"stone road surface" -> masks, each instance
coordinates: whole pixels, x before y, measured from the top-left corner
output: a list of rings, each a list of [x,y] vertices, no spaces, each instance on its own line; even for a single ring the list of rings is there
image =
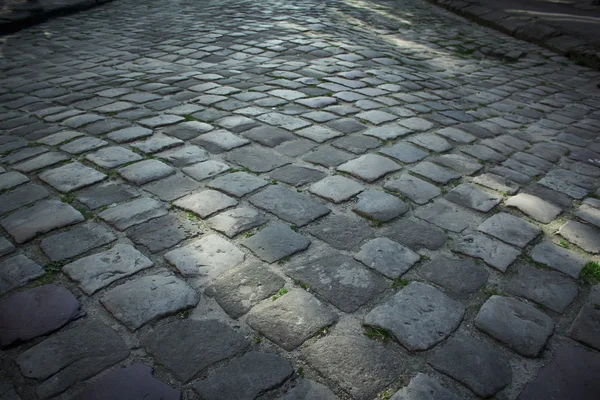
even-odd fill
[[[599,74],[525,42],[476,26],[428,3],[414,0],[379,2],[330,0],[120,1],[4,37],[0,65],[0,344],[2,348],[1,399],[476,399],[593,399],[600,389],[596,374],[600,365],[600,287],[585,283],[600,252],[600,93],[596,87]],[[493,49],[484,58],[471,55],[481,49]]]

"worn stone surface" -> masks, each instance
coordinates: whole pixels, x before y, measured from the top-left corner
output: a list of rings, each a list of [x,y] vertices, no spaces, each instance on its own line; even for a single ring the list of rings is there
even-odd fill
[[[387,158],[378,155],[368,154],[353,160],[351,160],[337,167],[337,170],[348,173],[367,182],[372,182],[380,178],[389,173],[399,170],[400,166]]]
[[[467,259],[450,258],[445,256],[441,256],[436,258],[419,270],[419,274],[431,282],[436,284],[458,295],[469,295],[475,292],[483,286],[488,281],[489,273],[486,269]]]
[[[16,250],[15,246],[7,239],[3,237],[0,237],[0,257],[2,257],[8,254],[10,254]]]
[[[0,225],[14,238],[17,243],[24,243],[44,233],[80,222],[84,220],[83,215],[71,206],[62,202],[55,200],[43,200],[36,203],[31,207],[16,211],[6,217],[0,221]]]
[[[13,294],[0,302],[0,346],[6,346],[18,341],[25,341],[55,331],[81,315],[80,304],[67,289],[51,284],[34,288]]]
[[[359,245],[367,238],[373,235],[373,230],[365,220],[355,216],[343,214],[329,216],[314,224],[308,228],[308,232],[335,248],[345,250],[349,250]]]
[[[388,181],[384,184],[384,188],[390,191],[398,193],[408,198],[418,204],[425,204],[435,197],[439,196],[441,194],[441,190],[436,186],[414,176],[407,174],[403,174],[400,178]]]
[[[206,218],[220,211],[234,206],[238,204],[238,201],[215,190],[204,190],[204,191],[186,196],[174,202],[173,205],[192,212],[198,215],[202,218]]]
[[[549,241],[545,240],[534,247],[530,252],[532,259],[537,262],[547,265],[552,268],[568,275],[574,278],[578,278],[581,271],[587,263],[587,259],[575,252],[556,245]]]
[[[188,175],[194,179],[198,181],[202,181],[209,178],[220,174],[230,170],[230,166],[224,163],[217,161],[211,160],[206,161],[198,163],[188,167],[182,168],[182,172]]]
[[[29,185],[24,185],[8,192],[0,195],[0,215],[16,210],[20,207],[28,205],[45,198],[49,196],[48,190],[41,186],[34,184],[27,184]]]
[[[405,368],[404,362],[398,354],[379,343],[360,336],[327,336],[304,350],[302,355],[307,362],[321,374],[338,385],[346,392],[355,398],[374,398],[378,393],[398,377]]]
[[[161,180],[152,182],[144,187],[145,190],[157,196],[164,201],[172,201],[182,197],[199,188],[201,184],[193,179],[183,174],[176,174]]]
[[[501,202],[502,198],[501,196],[485,192],[473,185],[469,184],[461,184],[450,191],[444,198],[450,201],[465,207],[471,208],[481,212],[488,212],[498,204]]]
[[[309,187],[309,191],[314,194],[324,198],[335,203],[339,203],[348,200],[364,190],[363,186],[359,183],[351,179],[337,175],[330,176],[313,184]]]
[[[491,266],[505,273],[508,268],[517,258],[520,254],[520,251],[513,247],[491,238],[482,234],[475,233],[465,235],[459,238],[454,245],[454,251],[482,260]]]
[[[554,324],[551,318],[532,306],[512,298],[494,295],[487,300],[478,313],[474,323],[476,327],[514,350],[523,356],[532,357],[538,356],[554,329]]]
[[[81,190],[77,194],[77,200],[93,210],[106,206],[126,201],[138,197],[139,193],[136,189],[128,185],[111,183],[104,183],[106,184],[97,185],[93,187]]]
[[[246,168],[253,172],[258,173],[268,172],[274,169],[290,163],[289,159],[271,151],[247,146],[246,147],[234,150],[228,153],[225,157],[228,161]]]
[[[242,334],[236,332],[225,324],[216,320],[197,321],[188,319],[176,321],[156,327],[154,330],[144,335],[141,340],[142,346],[164,366],[168,369],[181,381],[187,382],[211,365],[234,356],[244,351],[250,344]]]
[[[268,220],[264,213],[260,212],[248,207],[240,207],[234,209],[225,211],[211,218],[207,222],[212,228],[222,233],[231,238],[241,233],[265,224]]]
[[[167,215],[142,223],[127,230],[127,236],[135,243],[145,246],[150,252],[155,253],[172,247],[182,241],[190,237],[196,236],[201,233],[200,228],[186,217],[185,219],[172,214]]]
[[[262,300],[275,294],[282,288],[285,282],[284,279],[270,271],[267,266],[259,263],[254,263],[249,265],[236,268],[216,278],[212,284],[206,288],[205,293],[209,296],[214,297],[221,307],[233,318],[238,318],[248,312],[251,308]]]
[[[218,130],[206,133],[192,140],[192,143],[200,146],[206,149],[213,154],[219,154],[247,144],[251,142],[225,130]]]
[[[234,173],[227,174],[216,178],[207,185],[208,187],[219,190],[231,196],[238,197],[242,197],[247,194],[255,191],[260,188],[270,184],[265,180],[245,172],[236,172]]]
[[[592,291],[571,326],[568,333],[570,337],[578,341],[598,350],[600,349],[600,342],[599,338],[600,326],[599,320],[600,312],[600,287],[597,285],[592,288]]]
[[[79,283],[81,288],[85,293],[90,295],[107,286],[111,283],[122,278],[132,275],[141,270],[152,266],[154,263],[130,245],[126,244],[117,244],[109,250],[88,256],[68,264],[63,267],[63,272],[68,275],[71,279]]]
[[[442,341],[458,327],[465,312],[465,307],[459,302],[452,299],[437,289],[429,285],[418,282],[412,282],[386,302],[376,307],[365,316],[364,324],[388,330],[404,347],[411,351],[419,351],[426,350]]]
[[[118,320],[132,330],[136,330],[152,320],[196,305],[200,299],[198,293],[183,281],[168,273],[160,273],[160,274],[141,277],[116,287],[107,292],[100,300],[103,306]]]
[[[559,230],[558,233],[570,242],[580,247],[586,251],[596,254],[600,253],[600,231],[592,226],[571,220],[562,225]]]
[[[389,278],[393,279],[407,272],[416,262],[420,260],[420,256],[408,248],[387,238],[381,237],[372,240],[364,244],[359,251],[354,257],[367,266],[378,271]]]
[[[524,247],[541,233],[541,229],[534,225],[512,215],[507,213],[499,213],[489,218],[477,227],[478,230],[487,234],[495,237],[507,243],[520,247]]]
[[[208,281],[226,271],[242,263],[245,257],[244,253],[235,245],[224,239],[216,235],[209,235],[187,245],[171,251],[165,254],[165,259],[176,268],[182,275],[200,277],[203,281]]]
[[[441,228],[457,233],[461,232],[470,227],[477,225],[481,220],[481,216],[469,211],[443,199],[439,199],[430,204],[420,208],[415,212],[415,216],[431,223]]]
[[[387,287],[385,280],[378,275],[372,272],[353,259],[342,254],[333,252],[311,260],[304,260],[284,265],[285,273],[294,279],[308,285],[317,296],[326,300],[344,312],[352,312],[381,292]]]
[[[122,147],[114,146],[106,147],[86,156],[86,159],[103,168],[112,168],[143,159],[140,155]]]
[[[430,362],[434,368],[450,376],[466,385],[478,395],[485,398],[492,396],[511,383],[512,375],[510,364],[492,347],[464,334],[460,334],[451,338],[437,350]]]
[[[300,379],[298,383],[284,394],[279,400],[308,400],[312,399],[329,400],[339,400],[339,398],[327,387],[317,382],[306,379]]]
[[[39,380],[40,384],[35,388],[38,396],[45,398],[61,393],[74,384],[89,378],[129,356],[129,349],[116,331],[104,324],[96,320],[88,320],[70,329],[61,331],[22,353],[16,358],[16,362],[24,376]]]
[[[173,168],[162,162],[157,160],[143,160],[119,169],[118,172],[124,179],[138,185],[140,185],[163,178],[176,172]]]
[[[45,270],[35,262],[23,255],[17,255],[0,262],[0,295],[4,294],[33,280],[43,275]]]
[[[439,381],[423,373],[418,373],[410,382],[408,385],[401,389],[392,396],[390,400],[459,400],[460,397],[439,383]]]
[[[295,349],[312,336],[316,334],[322,329],[336,322],[338,318],[336,314],[330,310],[317,299],[306,291],[301,289],[294,289],[280,297],[272,300],[267,300],[253,308],[248,314],[247,321],[250,326],[261,334],[285,349],[289,351]]]
[[[418,250],[422,248],[426,248],[432,250],[436,250],[443,246],[447,239],[447,235],[440,229],[429,223],[412,220],[407,218],[404,218],[387,225],[382,229],[382,234],[389,238],[406,245],[414,250]]]
[[[64,232],[53,235],[46,238],[41,241],[40,246],[42,250],[52,261],[58,261],[68,259],[84,253],[92,249],[111,243],[117,239],[116,235],[109,229],[102,225],[95,223],[88,223],[90,224],[81,225]]]
[[[158,153],[156,156],[168,162],[176,167],[183,167],[192,164],[198,163],[209,159],[209,153],[205,150],[197,146],[190,145],[188,146],[184,146]]]
[[[15,171],[10,171],[12,172],[7,172],[0,174],[0,191],[8,190],[24,183],[29,182],[29,178],[27,176]]]
[[[547,224],[555,219],[562,211],[560,208],[536,196],[524,193],[520,193],[508,199],[506,203],[507,206],[516,208],[531,218],[539,222]]]
[[[270,176],[277,181],[280,181],[297,187],[317,181],[325,177],[327,175],[323,172],[315,169],[297,165],[286,165],[271,172]]]
[[[98,216],[105,221],[112,225],[117,229],[121,231],[125,230],[130,227],[167,214],[167,210],[160,202],[148,197],[143,197],[138,199],[111,207],[99,213]]]
[[[239,400],[255,398],[261,393],[278,386],[292,375],[294,371],[290,362],[275,354],[271,353],[250,352],[242,357],[225,366],[218,369],[214,374],[203,380],[199,381],[193,385],[195,391],[199,393],[202,398],[209,400],[216,400],[224,398],[235,400]]]
[[[331,210],[313,198],[290,190],[279,185],[272,185],[249,198],[250,203],[261,209],[271,212],[280,218],[297,226],[303,226],[330,212]]]
[[[96,400],[121,397],[131,399],[160,400],[179,400],[181,395],[180,391],[173,388],[152,376],[152,368],[144,364],[136,363],[123,368],[116,368],[92,383],[88,384],[85,388],[76,398],[76,400]]]
[[[282,223],[278,223],[266,227],[251,237],[243,241],[242,244],[249,249],[258,257],[262,260],[271,263],[292,255],[307,248],[311,242],[309,238],[295,232],[288,226]]]

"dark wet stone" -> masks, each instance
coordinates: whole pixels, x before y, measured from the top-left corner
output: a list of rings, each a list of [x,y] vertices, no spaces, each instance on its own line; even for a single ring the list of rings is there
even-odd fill
[[[428,280],[449,290],[459,295],[469,295],[473,293],[483,286],[487,281],[489,276],[489,272],[468,259],[459,259],[442,256],[435,259],[419,270],[419,274]]]
[[[569,332],[569,336],[574,339],[598,350],[600,350],[600,286],[595,286],[592,291],[583,307],[582,307],[570,328]]]
[[[404,218],[384,226],[382,230],[382,235],[406,245],[412,249],[417,250],[425,247],[431,250],[436,250],[443,246],[447,239],[446,235],[442,230],[431,224],[423,222],[419,222]]]
[[[324,241],[333,247],[339,249],[349,250],[354,248],[367,238],[373,235],[373,230],[368,223],[362,218],[340,214],[341,215],[331,215],[312,225],[308,229],[309,233]]]

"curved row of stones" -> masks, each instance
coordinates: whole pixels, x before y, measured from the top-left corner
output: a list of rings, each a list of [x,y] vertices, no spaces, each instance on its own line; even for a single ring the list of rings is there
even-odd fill
[[[575,356],[588,366],[599,365],[599,293],[577,283],[582,268],[600,252],[600,203],[597,198],[600,156],[598,96],[584,89],[593,73],[494,33],[479,34],[473,45],[526,47],[529,55],[514,64],[472,60],[450,53],[455,45],[467,45],[452,16],[412,1],[402,2],[420,19],[400,34],[362,3],[320,2],[264,2],[260,7],[233,1],[186,6],[207,24],[201,28],[166,4],[151,2],[156,11],[126,1],[75,17],[91,33],[108,17],[125,40],[108,44],[102,36],[79,38],[71,19],[52,21],[43,29],[62,33],[53,52],[37,28],[8,38],[2,63],[0,130],[0,227],[0,334],[9,398],[151,398],[253,399],[258,397],[290,399],[339,398],[448,399],[501,397],[526,399],[547,387],[552,365],[528,385],[553,353],[558,366]],[[141,38],[129,22],[141,12],[150,23]],[[157,34],[174,17],[184,20],[165,38]],[[424,34],[430,25],[450,36]],[[386,28],[373,32],[368,24],[384,23]],[[273,13],[259,18],[255,12],[267,8]],[[240,13],[234,17],[222,11],[231,8]]]

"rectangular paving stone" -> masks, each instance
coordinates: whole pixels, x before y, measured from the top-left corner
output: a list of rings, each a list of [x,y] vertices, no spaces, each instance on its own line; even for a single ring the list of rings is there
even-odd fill
[[[435,197],[439,196],[442,192],[439,188],[432,184],[409,174],[403,174],[397,179],[387,181],[384,185],[384,188],[392,192],[398,193],[408,198],[418,204],[425,204]]]
[[[347,200],[364,190],[362,185],[350,179],[337,175],[333,176],[330,176],[310,186],[309,191],[318,196],[322,197],[335,203],[339,203]]]
[[[78,192],[76,197],[78,201],[82,203],[92,210],[129,200],[140,196],[139,192],[134,188],[124,184],[107,182],[106,183],[85,189]]]
[[[199,226],[188,219],[171,214],[170,214],[142,223],[127,230],[127,236],[134,242],[145,246],[152,254],[172,247],[185,239],[201,234]]]
[[[425,220],[443,229],[458,233],[481,222],[482,216],[457,206],[443,199],[438,199],[432,203],[419,208],[415,212],[415,216]]]
[[[41,186],[34,184],[29,184],[17,188],[4,194],[0,195],[0,215],[13,211],[23,206],[25,206],[50,196],[48,190]]]
[[[40,246],[43,252],[53,261],[58,261],[68,259],[84,253],[92,249],[111,243],[117,239],[116,235],[109,229],[102,225],[94,223],[88,223],[90,224],[80,225],[69,230],[47,237],[41,241]]]
[[[502,193],[506,193],[512,195],[516,193],[519,189],[520,185],[512,181],[501,176],[489,173],[484,173],[474,178],[472,182],[491,189]]]
[[[62,269],[65,274],[78,283],[85,294],[91,295],[101,289],[118,280],[134,274],[142,270],[153,266],[153,262],[146,257],[132,246],[128,244],[118,243],[109,250],[91,255],[65,265]]]
[[[445,154],[437,157],[430,158],[430,161],[454,170],[462,174],[468,175],[472,175],[478,172],[483,169],[483,165],[476,162],[471,159],[455,154]]]
[[[146,154],[151,154],[169,149],[178,146],[183,145],[184,142],[182,140],[165,135],[160,134],[157,134],[147,137],[142,140],[128,144],[132,147],[137,149]]]
[[[163,272],[158,274],[141,277],[127,282],[108,291],[100,300],[101,304],[118,320],[130,329],[135,330],[153,320],[196,305],[200,299],[198,293],[186,283],[168,272]]]
[[[21,184],[29,182],[29,178],[27,176],[15,171],[11,171],[0,174],[0,191],[4,191],[16,187]]]
[[[210,227],[224,234],[228,237],[231,238],[245,231],[265,224],[268,220],[264,213],[260,212],[248,207],[242,207],[225,211],[211,218],[207,221]]]
[[[549,241],[545,240],[534,247],[530,252],[532,259],[536,262],[544,264],[554,269],[564,273],[576,279],[578,279],[581,271],[587,263],[587,259],[575,252],[556,245]]]
[[[368,267],[376,270],[392,280],[406,273],[416,262],[420,260],[420,255],[406,247],[385,237],[380,237],[370,240],[361,247],[359,252],[354,255],[355,259],[361,262]]]
[[[473,185],[469,184],[460,184],[451,190],[444,198],[450,201],[465,207],[471,208],[481,212],[488,212],[498,204],[501,202],[502,198],[501,196],[485,192]]]
[[[521,252],[515,248],[504,243],[479,233],[474,233],[465,235],[459,238],[455,243],[453,250],[459,253],[483,260],[486,263],[504,273],[512,263],[517,259]]]
[[[507,243],[523,248],[531,241],[537,237],[541,232],[540,228],[524,220],[507,213],[502,212],[494,215],[477,227],[478,230],[487,234],[495,237]]]
[[[138,199],[111,207],[99,213],[98,216],[99,217],[113,226],[121,232],[130,227],[167,214],[167,211],[163,204],[151,198],[143,197]]]
[[[580,247],[584,250],[594,254],[600,253],[600,230],[591,225],[583,224],[579,222],[570,220],[559,228],[558,234],[559,234],[570,242]]]
[[[318,143],[322,143],[331,139],[343,136],[343,133],[318,125],[314,125],[294,132],[298,135],[306,138]]]
[[[542,199],[536,196],[524,193],[520,193],[508,199],[506,203],[507,206],[516,208],[531,218],[539,222],[547,224],[554,220],[562,212],[561,208]]]
[[[374,137],[383,140],[393,140],[399,137],[405,136],[412,133],[410,130],[400,126],[395,123],[389,123],[391,124],[386,124],[367,129],[367,130],[361,133],[364,135]]]
[[[209,153],[205,150],[197,146],[189,145],[166,151],[156,154],[157,157],[166,161],[176,167],[182,167],[193,164],[208,160],[209,158]]]
[[[65,151],[71,154],[79,154],[87,152],[108,145],[109,143],[103,140],[97,138],[91,137],[86,137],[77,139],[64,145],[60,147],[60,150]]]
[[[307,248],[311,242],[309,238],[295,232],[287,225],[281,223],[277,223],[266,227],[251,237],[244,240],[241,244],[248,248],[258,257],[262,260],[271,263],[292,255]]]
[[[423,161],[418,164],[410,168],[410,170],[412,173],[420,175],[434,182],[441,184],[446,184],[453,180],[459,179],[461,175],[455,172],[437,165],[428,161]]]
[[[379,150],[380,153],[393,158],[401,162],[409,164],[416,162],[421,160],[429,155],[429,153],[407,143],[403,142],[400,142],[390,147],[384,147]]]
[[[100,182],[106,179],[108,176],[101,172],[75,161],[75,162],[56,168],[45,171],[39,175],[40,179],[61,192],[66,193]]]
[[[14,164],[13,168],[21,172],[31,172],[54,165],[61,162],[69,160],[69,156],[63,153],[57,152],[49,152],[15,165]]]
[[[31,207],[16,211],[6,217],[0,221],[2,226],[15,240],[18,244],[24,243],[44,233],[67,226],[75,224],[84,220],[83,215],[71,206],[62,202],[55,200],[43,200],[36,203]]]
[[[229,165],[219,161],[211,160],[201,162],[181,169],[183,172],[198,181],[201,181],[220,174],[225,172],[231,169]]]
[[[387,158],[373,154],[367,154],[347,162],[337,167],[336,170],[348,173],[367,182],[372,182],[392,172],[400,170],[400,166]]]
[[[233,150],[224,157],[228,161],[246,168],[253,172],[258,173],[268,172],[274,169],[290,163],[292,161],[288,158],[280,155],[273,151],[246,146],[242,148]]]
[[[123,178],[135,184],[140,185],[160,179],[175,173],[175,169],[172,167],[158,160],[151,159],[149,160],[143,160],[119,169],[117,171]]]
[[[112,168],[143,159],[140,155],[122,147],[116,146],[109,147],[106,147],[86,156],[86,159],[103,168]]]
[[[190,142],[202,147],[214,154],[218,154],[249,144],[249,140],[240,137],[226,130],[219,130],[213,131],[201,135]]]
[[[118,143],[128,142],[150,136],[153,134],[153,131],[149,129],[137,126],[133,126],[135,127],[130,127],[111,132],[107,136],[107,138]]]
[[[88,320],[70,329],[62,331],[53,335],[22,353],[16,358],[16,362],[23,374],[29,378],[36,379],[39,383],[36,388],[36,394],[42,398],[48,398],[63,392],[72,386],[93,376],[128,357],[130,350],[118,333],[108,326],[96,320]]]
[[[467,296],[479,290],[487,281],[490,274],[485,268],[468,259],[452,258],[445,256],[439,256],[423,267],[419,269],[418,274],[432,282],[460,296]]]
[[[198,215],[202,218],[206,218],[218,212],[237,205],[238,201],[224,194],[214,190],[204,190],[204,191],[186,196],[174,202],[173,204],[178,207],[192,212]]]
[[[259,208],[270,212],[281,218],[298,226],[303,226],[324,215],[328,214],[330,210],[318,201],[309,196],[292,191],[279,185],[272,185],[249,198],[250,203]]]
[[[35,262],[23,255],[17,255],[0,262],[0,296],[31,281],[42,276],[45,272],[43,268]]]

